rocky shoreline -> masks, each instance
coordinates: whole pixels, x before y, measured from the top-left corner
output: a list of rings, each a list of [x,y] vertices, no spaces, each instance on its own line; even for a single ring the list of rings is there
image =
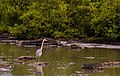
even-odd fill
[[[89,42],[83,42],[80,40],[64,40],[60,39],[62,40],[58,39],[58,40],[50,38],[45,38],[49,41],[45,42],[45,45],[54,46],[66,46],[71,48],[72,49],[78,49],[93,48],[100,48],[115,49],[120,49],[120,45],[108,44],[97,43]],[[41,43],[44,38],[39,38],[41,39],[31,40],[23,40],[9,39],[0,39],[0,43],[3,44],[15,44],[19,46],[30,47],[42,46],[41,45]]]

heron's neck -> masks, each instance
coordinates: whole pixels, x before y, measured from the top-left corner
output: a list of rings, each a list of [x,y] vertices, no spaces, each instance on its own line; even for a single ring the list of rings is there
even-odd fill
[[[41,48],[42,51],[43,47],[44,41],[42,41]]]

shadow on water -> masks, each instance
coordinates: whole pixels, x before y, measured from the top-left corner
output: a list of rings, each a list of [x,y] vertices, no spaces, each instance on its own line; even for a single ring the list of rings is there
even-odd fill
[[[16,63],[14,59],[20,56],[35,56],[35,51],[39,48],[37,47],[31,47],[31,48],[13,45],[5,44],[0,44],[0,64],[13,64],[14,66],[13,70],[10,72],[0,72],[0,75],[12,76],[13,75],[38,75],[38,74],[42,76],[107,76],[119,76],[120,69],[119,67],[115,68],[109,68],[105,69],[102,71],[86,71],[81,68],[83,64],[92,62],[99,63],[107,61],[120,61],[120,52],[119,50],[109,49],[86,49],[78,51],[67,49],[69,48],[65,47],[44,48],[43,53],[43,54],[40,59],[41,62],[48,62],[48,66],[47,67],[43,66],[30,66],[30,64],[32,64],[36,61],[21,61],[21,63]]]

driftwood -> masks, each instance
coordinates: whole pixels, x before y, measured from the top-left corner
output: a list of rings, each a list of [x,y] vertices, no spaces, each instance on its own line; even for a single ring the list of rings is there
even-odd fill
[[[85,47],[78,46],[78,45],[73,44],[69,46],[71,47],[69,48],[74,49],[84,49]]]
[[[114,61],[111,61],[107,62],[101,63],[103,67],[104,66],[106,68],[119,67],[120,67],[120,62],[115,62],[117,61],[112,62]]]
[[[47,66],[48,64],[48,62],[38,62],[34,63],[34,66]]]
[[[74,44],[72,46],[71,44],[71,49],[82,49],[80,47]]]
[[[120,62],[113,61],[115,62],[111,61],[113,62],[110,61],[110,62],[97,63],[88,63],[83,65],[82,68],[82,69],[93,70],[103,70],[105,68],[120,67]]]
[[[7,64],[3,65],[0,65],[0,72],[12,71],[14,66],[12,65]]]
[[[20,60],[18,60],[13,63],[19,65],[21,64],[25,64],[25,62]]]
[[[43,38],[39,39],[33,40],[20,40],[16,41],[16,44],[22,46],[26,45],[30,45],[41,46],[41,45]],[[48,45],[58,45],[57,41],[54,40],[49,38],[45,38],[48,40],[43,44]]]
[[[16,59],[20,60],[35,60],[37,58],[34,56],[21,56]]]
[[[83,69],[96,70],[101,70],[105,68],[100,64],[96,63],[86,63],[88,64],[84,64],[82,68]]]
[[[0,68],[12,69],[13,67],[13,65],[6,64],[4,65],[0,65]]]

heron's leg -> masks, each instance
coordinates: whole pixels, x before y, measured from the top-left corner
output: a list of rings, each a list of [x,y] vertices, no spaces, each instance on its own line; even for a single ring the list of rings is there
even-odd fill
[[[38,57],[38,63],[39,61],[39,55]]]
[[[38,62],[42,61],[41,60],[40,56],[39,58],[38,56]]]
[[[36,62],[39,62],[41,60],[39,56],[36,56]]]
[[[38,56],[36,56],[36,62],[38,62]]]
[[[40,58],[38,55],[37,60],[38,63],[40,59]]]

